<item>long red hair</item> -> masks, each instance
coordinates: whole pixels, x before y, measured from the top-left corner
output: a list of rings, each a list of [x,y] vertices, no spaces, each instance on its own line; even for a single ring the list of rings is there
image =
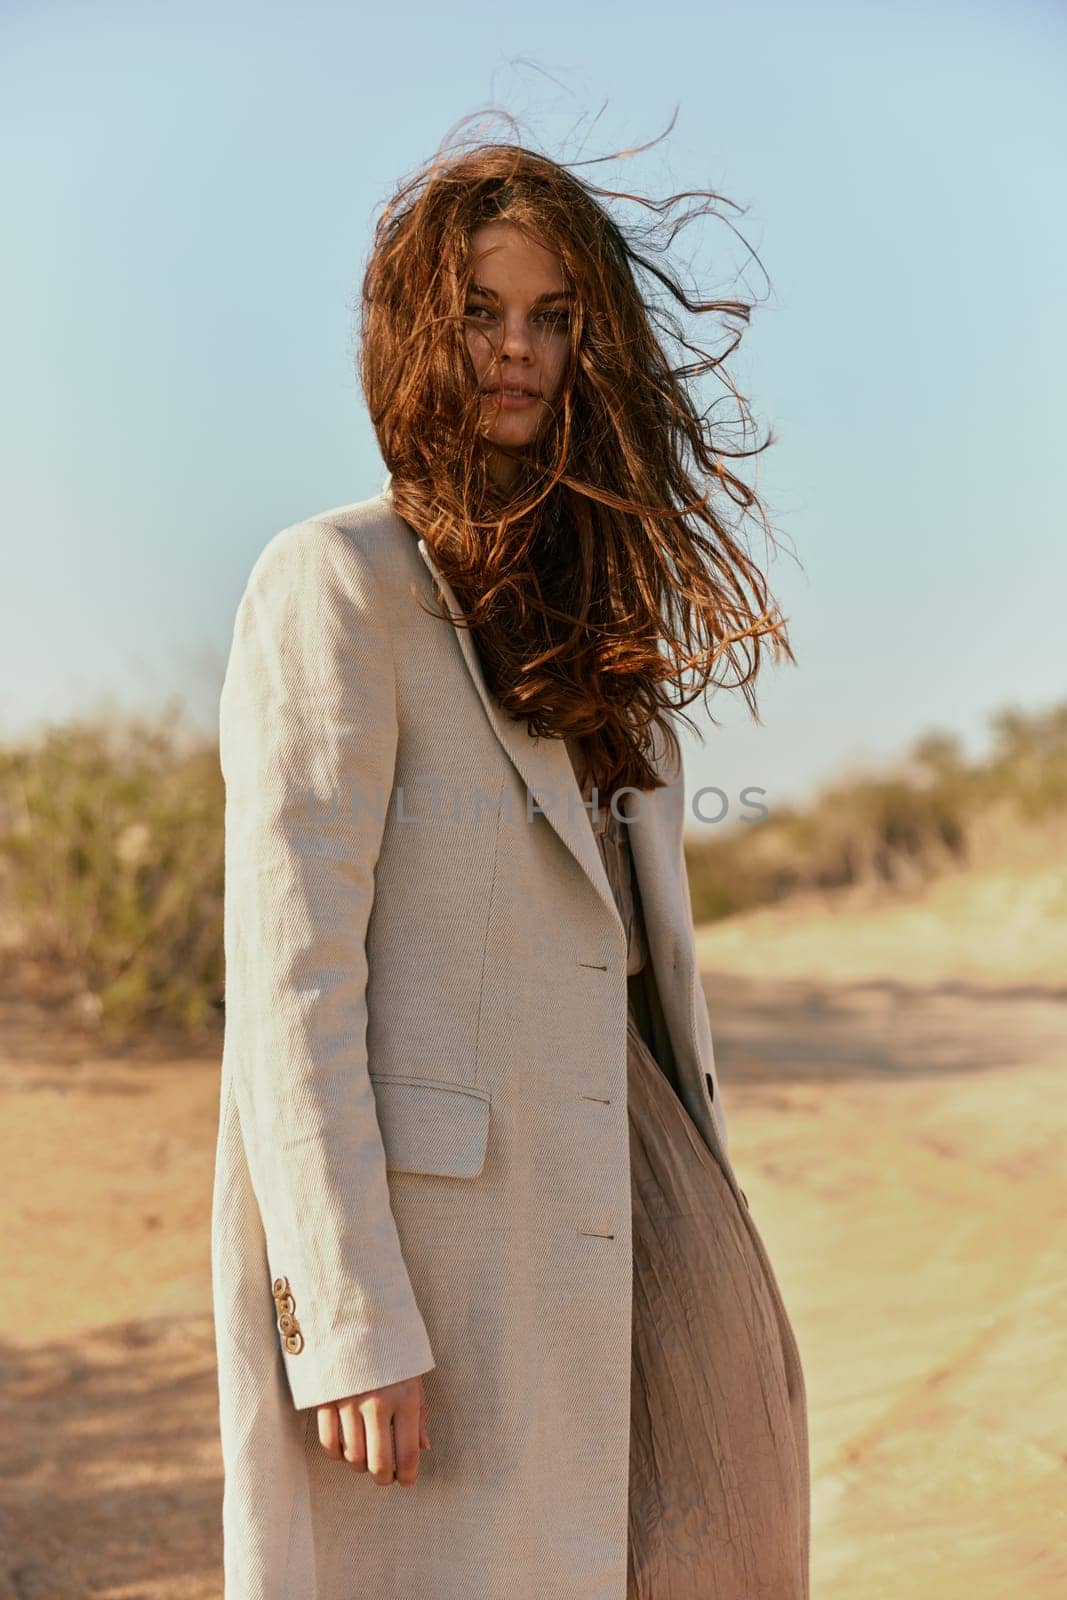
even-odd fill
[[[793,658],[784,623],[738,529],[727,527],[722,502],[770,527],[757,495],[725,463],[767,447],[728,448],[696,397],[695,380],[712,371],[725,382],[747,432],[747,404],[725,374],[724,356],[696,347],[676,313],[718,313],[748,322],[748,302],[691,298],[664,257],[679,228],[721,198],[710,191],[673,195],[661,203],[597,187],[550,158],[518,144],[478,142],[440,151],[392,196],[377,224],[362,287],[360,376],[399,514],[429,545],[464,609],[490,688],[507,714],[527,721],[532,734],[577,739],[604,795],[623,785],[648,791],[662,782],[651,763],[651,723],[658,722],[677,753],[674,714],[711,686],[740,688],[756,717],[755,678],[766,649]],[[520,460],[514,483],[506,492],[493,482],[480,423],[480,397],[464,334],[472,235],[483,223],[510,221],[558,253],[566,283],[575,291],[567,373],[550,421]],[[643,230],[622,227],[607,207],[618,199],[636,201],[660,219]]]

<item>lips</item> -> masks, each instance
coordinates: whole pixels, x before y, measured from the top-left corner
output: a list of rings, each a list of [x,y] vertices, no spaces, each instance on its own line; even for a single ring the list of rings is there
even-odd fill
[[[483,392],[496,395],[502,394],[506,396],[523,396],[535,398],[539,398],[539,391],[535,388],[522,384],[508,384],[503,386],[497,385],[487,387]]]

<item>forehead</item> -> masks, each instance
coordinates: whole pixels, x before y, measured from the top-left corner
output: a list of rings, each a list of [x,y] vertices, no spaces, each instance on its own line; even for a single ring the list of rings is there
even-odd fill
[[[515,281],[526,287],[536,281],[540,289],[566,287],[560,257],[549,245],[512,223],[497,221],[480,226],[473,234],[470,243],[470,258],[476,280],[498,290]]]

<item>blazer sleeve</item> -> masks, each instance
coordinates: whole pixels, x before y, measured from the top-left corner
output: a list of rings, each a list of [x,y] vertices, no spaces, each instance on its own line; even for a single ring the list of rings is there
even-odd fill
[[[367,1054],[367,932],[374,898],[375,872],[392,790],[398,732],[393,650],[379,582],[366,553],[343,531],[325,522],[305,522],[276,535],[260,554],[239,604],[220,702],[220,762],[225,783],[225,1044],[249,1171],[266,1238],[264,1314],[275,1317],[292,1400],[298,1409],[333,1401],[426,1371],[436,1365],[405,1265],[393,1215]]]

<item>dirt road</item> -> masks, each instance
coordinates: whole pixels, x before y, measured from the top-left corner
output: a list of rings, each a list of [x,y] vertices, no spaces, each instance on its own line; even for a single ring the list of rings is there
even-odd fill
[[[808,1372],[813,1464],[813,1600],[1051,1600],[1067,1592],[1067,1448],[1063,1372],[1067,1203],[1065,1195],[1067,988],[1020,974],[887,978],[817,954],[814,967],[851,973],[835,982],[801,970],[760,977],[759,941],[742,960],[733,928],[715,966],[715,936],[701,945],[734,1161],[778,1271]],[[4,1442],[0,1504],[0,1600],[217,1600],[221,1596],[218,1451],[207,1237],[219,1082],[217,1059],[95,1059],[90,1044],[10,998],[0,1003],[0,1152],[4,1173]]]

